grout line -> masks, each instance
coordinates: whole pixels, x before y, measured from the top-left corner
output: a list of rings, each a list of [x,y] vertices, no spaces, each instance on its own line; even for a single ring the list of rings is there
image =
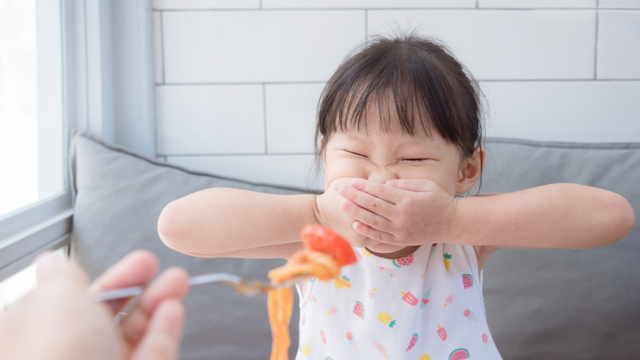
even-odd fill
[[[164,16],[162,11],[160,11],[160,24],[161,48],[162,68],[162,84],[166,84],[165,65],[165,56],[164,35],[164,22],[163,18]]]
[[[88,44],[87,21],[87,7],[85,2],[83,6],[84,14],[83,18],[84,34],[84,41],[85,73],[85,107],[86,111],[85,118],[85,125],[83,130],[91,131],[90,126],[90,100],[89,95],[90,91],[89,84],[89,75]]]
[[[368,9],[365,9],[365,42],[367,42],[369,38],[368,31]]]
[[[196,83],[171,83],[157,84],[157,86],[243,86],[266,85],[303,85],[326,84],[326,82],[310,82],[302,81],[300,82],[275,82],[253,83],[230,83],[226,82]],[[634,78],[624,79],[604,79],[598,78],[600,79],[475,79],[479,82],[557,82],[583,82],[604,81],[637,81],[639,80]]]
[[[598,50],[598,42],[599,22],[599,10],[596,10],[595,39],[594,60],[594,77],[593,75],[594,80],[597,79],[597,70]],[[598,7],[599,5],[599,0],[597,0],[596,6]]]
[[[478,4],[478,7],[455,7],[451,8],[443,7],[414,7],[392,8],[311,8],[283,8],[227,9],[213,9],[209,8],[203,9],[177,9],[155,10],[165,12],[228,12],[232,11],[241,12],[256,11],[316,11],[337,11],[341,10],[350,11],[362,10],[381,11],[423,10],[435,11],[440,10],[445,10],[449,11],[454,10],[467,11],[472,10],[489,11],[512,10],[571,10],[594,10],[598,8],[594,7],[532,7],[522,8],[512,7],[492,8],[486,7],[480,8]],[[619,7],[617,8],[601,8],[604,10],[617,10],[640,11],[640,8],[631,8]]]
[[[223,156],[221,157],[232,156],[287,156],[312,155],[316,155],[312,152],[307,153],[271,153],[267,154],[263,153],[224,153],[202,154],[160,154],[157,156],[172,157],[176,158],[179,157],[216,157]]]
[[[262,0],[260,0],[260,8],[262,11],[263,7]]]
[[[267,119],[266,98],[266,86],[264,83],[262,87],[263,95],[263,109],[264,129],[264,134],[265,150],[265,154],[268,154],[268,149],[267,128]]]
[[[479,9],[479,0],[476,0],[476,7],[474,8]]]
[[[289,82],[279,82],[274,82],[214,82],[203,82],[193,83],[187,82],[183,83],[179,82],[172,83],[168,83],[162,84],[168,86],[187,86],[194,85],[192,86],[205,85],[258,85],[288,85],[321,84],[326,84],[326,81],[311,81]]]

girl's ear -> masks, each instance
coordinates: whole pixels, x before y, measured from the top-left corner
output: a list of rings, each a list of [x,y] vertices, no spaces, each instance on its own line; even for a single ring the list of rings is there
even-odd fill
[[[486,155],[485,149],[481,147],[477,147],[472,156],[464,161],[460,169],[456,190],[456,194],[463,194],[470,190],[476,183],[480,177],[485,159]]]

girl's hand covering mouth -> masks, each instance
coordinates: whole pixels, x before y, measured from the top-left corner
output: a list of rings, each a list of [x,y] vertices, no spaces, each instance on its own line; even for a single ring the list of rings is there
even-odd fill
[[[353,229],[360,235],[375,241],[399,246],[420,245],[426,243],[443,242],[454,218],[456,205],[456,200],[443,189],[434,181],[423,179],[407,179],[391,180],[383,184],[362,179],[354,178],[347,184],[342,184],[339,189],[339,194],[347,200],[342,205],[342,209],[347,215],[355,220],[352,225]]]
[[[353,225],[356,219],[346,214],[342,209],[346,200],[339,192],[340,188],[349,185],[353,178],[338,178],[332,182],[323,194],[316,196],[316,216],[318,223],[325,227],[335,230],[346,238],[354,247],[369,247],[377,245],[380,242],[371,239],[355,231]]]

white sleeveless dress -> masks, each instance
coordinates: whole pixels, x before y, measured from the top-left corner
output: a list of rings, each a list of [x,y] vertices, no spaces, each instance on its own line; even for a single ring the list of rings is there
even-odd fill
[[[438,244],[420,246],[414,253],[406,257],[394,260],[377,257],[363,248],[354,248],[358,256],[358,263],[342,268],[342,281],[325,282],[312,278],[297,286],[300,297],[300,340],[296,359],[344,360],[359,359],[406,359],[417,360],[502,359],[494,343],[486,321],[481,278],[473,245]]]

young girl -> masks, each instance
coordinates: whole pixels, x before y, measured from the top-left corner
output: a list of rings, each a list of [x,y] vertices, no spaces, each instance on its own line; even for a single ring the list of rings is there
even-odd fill
[[[352,242],[360,261],[343,269],[340,282],[322,282],[311,278],[299,284],[300,306],[300,359],[375,359],[379,358],[434,359],[497,359],[501,358],[488,329],[482,293],[482,268],[492,253],[501,247],[545,247],[586,248],[604,245],[621,239],[633,228],[634,214],[629,203],[618,195],[601,189],[571,184],[554,184],[507,194],[461,197],[479,181],[484,160],[479,89],[470,74],[443,46],[434,41],[412,35],[389,39],[380,37],[343,62],[326,86],[320,102],[316,136],[325,171],[325,192],[321,195],[273,195],[226,188],[205,189],[168,204],[161,214],[158,225],[160,236],[167,246],[189,255],[211,257],[287,258],[302,246],[298,234],[304,224],[317,223],[337,230]]]

